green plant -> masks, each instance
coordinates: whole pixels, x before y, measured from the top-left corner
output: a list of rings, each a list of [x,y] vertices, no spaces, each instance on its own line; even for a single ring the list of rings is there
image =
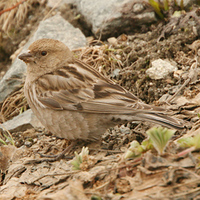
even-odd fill
[[[71,162],[72,166],[73,164],[73,169],[76,170],[80,170],[80,166],[83,161],[87,159],[88,159],[89,152],[88,147],[83,147],[80,153],[79,154],[76,152],[75,151],[75,156],[73,160]]]
[[[200,133],[197,134],[193,137],[189,137],[181,138],[177,140],[177,144],[181,147],[186,148],[194,147],[196,149],[194,150],[199,149],[200,149]]]
[[[162,19],[164,19],[164,16],[161,9],[161,4],[158,2],[154,0],[149,0],[149,4],[153,7],[157,15]]]
[[[139,157],[144,151],[144,150],[141,145],[140,145],[138,141],[135,140],[131,142],[130,146],[125,154],[125,159]]]
[[[162,2],[159,0],[149,0],[149,4],[152,6],[155,11],[155,13],[160,17],[158,18],[164,19],[165,15],[170,13],[169,12],[170,8],[173,8],[173,9],[175,12],[173,13],[177,12],[174,8],[179,8],[179,10],[184,10],[184,4],[183,0],[178,4],[176,0],[173,1],[173,2],[170,0],[163,0]],[[180,14],[176,13],[177,14],[173,14],[173,16],[180,16]],[[170,7],[169,5],[170,3]]]
[[[166,147],[170,139],[174,134],[175,132],[175,130],[173,130],[161,127],[153,127],[147,131],[147,135],[150,136],[142,142],[141,145],[135,140],[131,142],[130,146],[125,154],[125,158],[133,158],[141,156],[141,154],[147,151],[147,150],[155,148],[161,156],[163,154]]]
[[[152,143],[152,144],[157,151],[158,151],[159,155],[162,155],[163,154],[166,147],[169,141],[174,134],[175,132],[175,130],[165,128],[161,127],[154,127],[152,128],[147,131],[147,135],[148,135]]]
[[[200,133],[197,134],[193,137],[179,138],[181,139],[177,140],[177,143],[180,147],[185,148],[187,149],[183,151],[178,154],[178,156],[184,156],[184,155],[193,151],[198,150],[200,149]]]
[[[4,130],[3,135],[13,146],[15,146],[15,142],[11,134],[8,130],[4,129],[6,128],[1,125],[3,129]],[[5,145],[9,145],[5,142],[7,141],[5,141],[1,138],[0,137],[0,142]]]

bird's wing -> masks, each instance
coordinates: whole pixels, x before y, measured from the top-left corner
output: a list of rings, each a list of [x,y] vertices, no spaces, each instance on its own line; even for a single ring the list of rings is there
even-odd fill
[[[45,107],[57,110],[77,110],[82,112],[99,113],[107,113],[124,114],[133,113],[134,110],[147,110],[151,111],[152,110],[156,111],[150,106],[141,102],[138,98],[110,80],[106,78],[95,70],[94,70],[84,63],[78,60],[73,63],[58,69],[55,71],[42,76],[35,82],[34,89],[35,98],[39,104]]]

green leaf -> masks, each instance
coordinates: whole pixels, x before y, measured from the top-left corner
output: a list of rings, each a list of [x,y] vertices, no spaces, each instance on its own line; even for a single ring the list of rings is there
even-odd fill
[[[94,195],[94,196],[91,197],[91,200],[101,200],[103,199],[99,196]]]
[[[6,139],[14,146],[15,146],[15,142],[10,132],[1,124],[0,126],[2,127],[5,132],[3,134]],[[0,139],[0,142],[4,144],[5,145],[7,145],[7,143],[2,139]]]
[[[162,13],[161,12],[160,6],[159,3],[154,0],[149,0],[149,4],[153,7],[155,11],[161,19],[164,19],[164,17]]]
[[[0,142],[5,145],[7,145],[7,144],[4,140],[0,138]]]
[[[73,164],[73,169],[76,170],[80,170],[80,165],[83,161],[83,158],[87,158],[89,154],[89,152],[88,147],[83,147],[79,155],[76,151],[75,154],[75,156],[73,160],[71,162],[72,166]]]
[[[175,131],[176,130],[173,130],[161,127],[154,127],[150,129],[147,132],[147,133],[149,136],[150,140],[151,140],[154,147],[158,152],[161,156],[163,154],[167,144],[168,144],[169,141],[172,136],[174,135]]]
[[[148,139],[143,140],[141,144],[141,147],[146,151],[153,148],[152,141],[151,142],[150,138],[146,138]]]
[[[186,148],[191,147],[195,145],[194,138],[192,137],[188,137],[184,138],[181,138],[177,140],[177,144],[181,147]]]
[[[185,9],[184,8],[184,4],[183,0],[181,0],[180,5],[181,10]]]
[[[179,138],[181,139],[177,140],[178,145],[181,147],[186,148],[195,147],[195,149],[200,149],[200,133],[197,134],[193,137]]]
[[[169,4],[168,0],[164,0],[163,2],[164,6],[164,10],[167,11],[169,10]]]
[[[144,150],[138,142],[138,141],[135,140],[131,142],[130,146],[125,154],[125,159],[132,158],[134,158],[140,156],[141,154]]]
[[[195,147],[196,149],[200,149],[200,133],[194,136]]]

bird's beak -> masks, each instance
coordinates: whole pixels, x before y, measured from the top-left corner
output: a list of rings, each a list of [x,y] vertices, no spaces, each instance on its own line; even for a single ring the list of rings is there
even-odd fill
[[[18,58],[22,60],[26,63],[28,63],[32,61],[33,61],[33,57],[31,53],[28,51],[28,52],[20,54],[18,57]]]

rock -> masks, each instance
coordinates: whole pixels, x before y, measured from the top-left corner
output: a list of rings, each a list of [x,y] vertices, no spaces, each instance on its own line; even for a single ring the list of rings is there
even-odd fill
[[[156,19],[154,11],[147,8],[146,3],[142,1],[138,2],[131,0],[100,0],[102,1],[96,0],[78,0],[76,5],[78,10],[81,14],[83,16],[82,20],[84,20],[88,26],[92,28],[92,31],[96,37],[107,38],[105,37],[119,35],[123,33],[134,29],[134,27],[143,25],[151,23],[156,21]]]
[[[112,73],[111,76],[115,78],[117,77],[118,78],[120,74],[120,69],[116,68]]]
[[[189,9],[189,7],[193,5],[195,2],[194,0],[176,0],[176,4],[181,7],[183,6],[184,8]]]
[[[177,67],[170,64],[172,63],[169,62],[161,59],[157,59],[152,62],[152,67],[147,70],[146,69],[146,73],[151,79],[155,79],[156,80],[165,78],[167,75],[177,70]]]
[[[120,130],[122,134],[130,134],[130,128],[129,127],[125,127],[123,124],[122,126],[120,126],[119,130]]]
[[[110,44],[114,46],[117,46],[118,42],[117,38],[113,37],[108,38],[107,40],[109,43]]]
[[[65,4],[75,4],[76,0],[63,0],[59,1],[61,0],[57,1],[53,0],[48,0],[47,2],[47,6],[51,8],[55,8],[63,6]]]
[[[75,28],[69,23],[65,20],[59,15],[56,15],[52,17],[45,20],[46,21],[41,21],[39,26],[33,37],[29,39],[29,40],[24,47],[22,51],[22,53],[26,51],[30,45],[30,44],[39,39],[44,38],[50,38],[59,40],[66,44],[70,49],[74,49],[85,46],[87,42],[85,37],[81,31],[79,29]],[[0,102],[4,100],[7,96],[17,89],[22,82],[21,80],[26,70],[26,64],[17,58],[16,59],[9,69],[0,82]]]
[[[43,127],[43,126],[32,112],[30,109],[23,113],[13,118],[13,119],[6,122],[2,124],[2,127],[0,124],[0,129],[3,130],[7,130],[12,133],[13,132],[21,131],[25,131],[26,130],[34,127],[35,128],[39,128]]]

